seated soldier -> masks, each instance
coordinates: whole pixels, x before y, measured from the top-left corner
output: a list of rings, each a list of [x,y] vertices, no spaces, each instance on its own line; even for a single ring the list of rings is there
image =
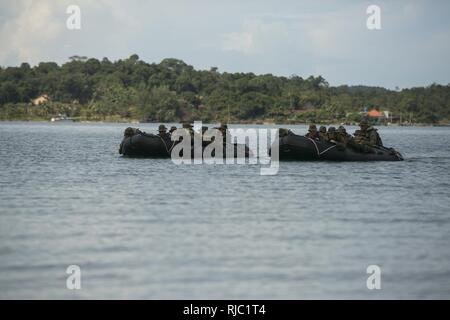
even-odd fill
[[[278,133],[279,133],[279,137],[281,138],[288,135],[288,129],[284,128],[279,128]]]
[[[355,151],[364,152],[364,146],[356,142],[356,138],[354,138],[349,134],[346,131],[345,127],[341,126],[340,126],[337,131],[337,140],[338,144],[342,150],[348,147],[349,147],[355,150]],[[355,132],[356,136],[358,137],[359,132]]]
[[[320,126],[318,136],[319,134],[319,140],[322,141],[328,141],[327,130],[325,126]]]
[[[124,131],[124,137],[119,147],[119,153],[122,154],[124,142],[125,142],[125,139],[133,136],[137,134],[141,134],[142,132],[137,128],[127,127]]]
[[[351,139],[351,135],[347,134],[345,127],[342,126],[342,125],[338,127],[336,135],[336,144],[338,145],[339,149],[343,149],[342,150],[346,148]]]
[[[355,130],[354,135],[353,133],[354,139],[355,142],[359,142],[360,141],[362,137],[361,136],[361,131],[359,130]]]
[[[171,126],[170,130],[169,131],[170,136],[176,129],[177,131],[177,127],[175,126]]]
[[[355,151],[367,153],[373,153],[374,151],[373,149],[366,144],[366,140],[364,135],[362,134],[361,130],[355,130],[353,139],[352,140],[351,146]]]
[[[362,138],[362,143],[371,146],[381,146],[383,145],[380,137],[377,131],[374,127],[370,126],[367,120],[368,119],[363,119],[360,123],[360,135]]]
[[[308,133],[304,136],[311,139],[319,139],[319,136],[316,125],[313,124],[309,126]]]
[[[335,144],[337,142],[337,138],[335,126],[334,128],[333,126],[328,128],[327,137],[327,141]]]
[[[143,133],[137,128],[135,128],[129,127],[124,130],[124,137],[128,137],[138,134]]]
[[[161,124],[158,129],[158,136],[162,137],[161,138],[170,140],[170,136],[167,132],[167,127],[166,129],[165,125]]]
[[[380,137],[375,128],[369,126],[367,119],[363,119],[360,123],[360,130],[355,130],[354,147],[355,149],[366,153],[375,153],[375,150],[371,147],[376,146],[382,146],[382,142]]]
[[[193,127],[189,122],[185,121],[180,123],[182,123],[182,128],[177,128],[174,126],[172,126],[170,131],[171,135],[171,140],[173,139],[172,135],[176,130],[180,130],[177,133],[177,138],[176,136],[175,141],[179,141],[179,142],[183,141],[183,134],[182,136],[183,131],[181,130],[183,130],[191,136],[191,144],[193,144],[193,140],[192,138],[194,134]]]

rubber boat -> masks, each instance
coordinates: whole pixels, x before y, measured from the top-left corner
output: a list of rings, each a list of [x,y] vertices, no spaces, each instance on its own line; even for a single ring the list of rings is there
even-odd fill
[[[380,147],[382,146],[373,147],[374,153],[367,153],[359,152],[348,147],[342,150],[337,147],[337,145],[328,142],[320,141],[305,137],[293,134],[290,134],[279,138],[279,156],[280,160],[317,160],[340,161],[402,161],[403,157],[399,152],[392,148]]]
[[[176,143],[170,140],[161,138],[160,136],[141,132],[129,137],[125,137],[120,144],[119,153],[125,156],[138,157],[171,158],[171,152]],[[238,157],[243,150],[244,157],[251,157],[252,154],[248,147],[244,144],[233,144],[232,147],[234,151],[234,157]],[[227,144],[224,144],[223,149],[223,156],[226,157]],[[210,142],[203,141],[202,148],[204,149]],[[192,157],[194,154],[193,145],[191,152]],[[214,156],[214,151],[212,155]]]

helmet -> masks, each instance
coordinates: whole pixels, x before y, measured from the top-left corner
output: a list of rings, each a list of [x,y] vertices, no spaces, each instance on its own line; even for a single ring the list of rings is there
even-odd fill
[[[319,132],[324,133],[328,132],[327,131],[326,127],[324,126],[320,126],[319,131]]]
[[[365,118],[363,118],[359,124],[359,126],[368,126],[369,124],[367,119]]]
[[[342,125],[338,127],[337,132],[342,133],[346,133],[346,131],[345,127],[343,127]]]
[[[288,135],[288,129],[284,128],[280,128],[279,131],[279,136],[282,137]]]
[[[164,126],[166,125],[160,124],[162,125],[159,125],[158,131],[164,131],[168,129]]]
[[[124,132],[124,136],[129,137],[129,136],[133,136],[135,133],[135,129],[131,127],[129,127],[125,129]]]
[[[329,127],[328,129],[328,133],[332,133],[336,132],[336,128],[332,126],[333,127]]]
[[[169,132],[173,132],[173,131],[177,130],[177,127],[175,126],[171,126],[170,130],[169,131]]]
[[[317,131],[317,129],[316,125],[312,124],[311,126],[310,124],[308,131],[312,131],[313,130]]]

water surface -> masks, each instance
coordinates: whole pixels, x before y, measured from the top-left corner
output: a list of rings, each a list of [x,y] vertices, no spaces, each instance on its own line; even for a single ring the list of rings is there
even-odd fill
[[[193,165],[176,166],[169,160],[122,158],[117,151],[125,124],[39,123],[2,122],[0,130],[0,298],[77,298],[222,299],[385,298],[450,298],[450,178],[450,130],[446,128],[381,127],[380,131],[385,145],[394,146],[407,158],[402,162],[344,163],[320,162],[282,162],[277,176],[260,176],[260,165]],[[74,263],[82,269],[82,290],[66,290],[66,268]],[[373,264],[380,266],[382,273],[382,290],[368,290],[366,268]],[[142,124],[141,129],[151,133],[157,129],[156,124]],[[298,133],[306,132],[306,126],[288,126]]]

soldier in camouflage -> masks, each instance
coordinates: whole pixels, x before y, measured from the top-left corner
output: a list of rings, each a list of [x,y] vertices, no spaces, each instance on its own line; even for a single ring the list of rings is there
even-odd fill
[[[171,126],[170,131],[169,129],[169,134],[172,135],[172,134],[176,129],[177,131],[177,127],[175,126]]]
[[[363,119],[359,124],[360,130],[355,131],[355,142],[363,146],[364,152],[368,152],[373,153],[375,152],[372,147],[375,146],[383,146],[382,141],[376,129],[369,125],[367,119]]]
[[[327,137],[327,141],[332,143],[336,143],[337,139],[337,137],[336,128],[332,126],[328,128]]]
[[[161,124],[160,126],[159,124],[158,132],[158,136],[159,136],[165,140],[170,140],[170,135],[167,131],[167,127],[166,129],[165,125]]]
[[[328,141],[328,139],[327,130],[325,126],[320,126],[318,136],[319,134],[319,140],[322,141],[326,141],[324,142]]]
[[[309,126],[308,133],[304,136],[311,139],[315,139],[315,140],[319,139],[319,136],[318,131],[316,125],[313,124]]]

